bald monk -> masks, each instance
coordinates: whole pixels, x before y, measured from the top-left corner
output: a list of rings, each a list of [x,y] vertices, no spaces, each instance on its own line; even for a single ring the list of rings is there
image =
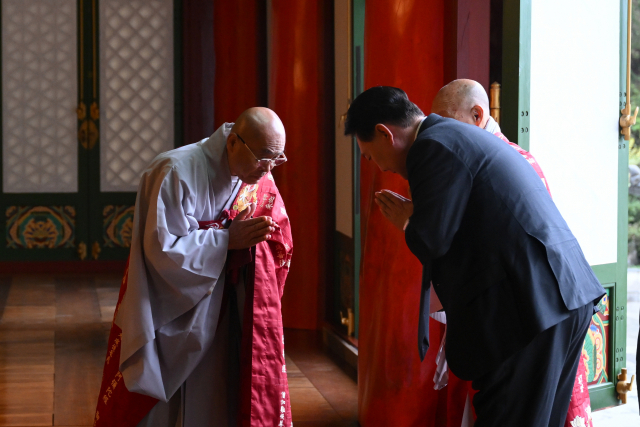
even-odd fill
[[[500,126],[489,114],[490,110],[489,101],[486,91],[481,84],[473,80],[465,79],[458,79],[448,84],[442,88],[434,99],[432,105],[432,112],[444,117],[452,118],[462,122],[477,126],[497,136],[506,142],[527,159],[542,180],[550,194],[551,194],[547,181],[539,165],[531,154],[521,148],[516,144],[510,142],[501,132]]]
[[[292,244],[289,222],[284,205],[271,175],[272,168],[285,162],[285,130],[278,116],[268,108],[251,108],[240,115],[235,123],[225,123],[207,139],[158,155],[141,176],[136,204],[130,255],[113,321],[95,418],[94,426],[184,427],[273,425],[290,427],[291,417],[285,364],[280,300],[291,260]]]
[[[508,140],[501,132],[500,126],[489,114],[490,109],[488,96],[482,85],[474,80],[464,79],[455,80],[441,88],[432,103],[431,111],[439,116],[453,119],[476,126],[489,132],[500,138],[521,154],[531,165],[541,179],[550,195],[549,185],[538,163],[530,153]],[[564,426],[583,425],[587,427],[592,427],[590,400],[587,384],[586,368],[584,360],[581,356],[567,416]],[[399,228],[404,226],[413,212],[413,206],[412,201],[387,190],[376,193],[376,202],[380,207],[383,214],[387,218]],[[434,379],[437,388],[442,388],[449,383],[449,387],[467,387],[471,399],[475,393],[471,386],[471,382],[462,381],[448,370],[444,353],[444,344],[445,338],[443,338],[436,360],[438,365]],[[431,287],[431,317],[446,324],[446,316],[444,312],[435,313],[443,307]],[[465,408],[465,402],[452,403],[454,407]],[[463,427],[473,424],[465,424],[468,418],[463,418]],[[585,424],[571,424],[579,422],[579,416]],[[448,393],[454,395],[460,396],[460,393]]]

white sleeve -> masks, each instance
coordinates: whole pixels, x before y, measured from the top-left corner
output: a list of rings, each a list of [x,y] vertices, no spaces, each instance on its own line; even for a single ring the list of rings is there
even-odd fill
[[[198,222],[194,215],[196,201],[198,197],[209,197],[207,189],[198,188],[198,182],[187,182],[174,167],[164,179],[158,193],[154,209],[150,207],[147,219],[147,224],[156,223],[155,229],[146,229],[144,244],[145,253],[160,255],[155,257],[147,257],[147,261],[151,262],[157,270],[177,270],[217,280],[225,264],[228,245],[228,230],[199,230]]]

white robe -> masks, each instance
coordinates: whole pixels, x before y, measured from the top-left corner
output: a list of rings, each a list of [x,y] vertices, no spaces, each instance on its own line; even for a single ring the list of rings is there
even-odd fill
[[[229,169],[226,152],[226,140],[233,124],[224,123],[210,138],[158,155],[142,175],[137,196],[129,266],[127,290],[114,321],[122,330],[120,368],[128,390],[151,396],[161,401],[153,411],[177,410],[162,403],[182,394],[179,410],[186,421],[184,384],[195,370],[212,372],[202,361],[206,354],[208,360],[213,357],[211,348],[218,323],[225,278],[224,266],[226,261],[228,242],[228,230],[199,230],[198,221],[218,220],[223,209],[228,209],[236,196],[241,184],[241,180],[233,181]]]

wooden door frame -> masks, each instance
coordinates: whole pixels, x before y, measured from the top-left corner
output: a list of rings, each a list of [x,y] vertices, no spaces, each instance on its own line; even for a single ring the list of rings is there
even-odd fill
[[[629,149],[628,144],[619,134],[618,159],[618,195],[617,262],[591,266],[594,272],[604,287],[611,290],[610,311],[610,341],[609,345],[610,369],[609,375],[610,382],[589,387],[592,408],[597,409],[620,405],[615,388],[618,374],[622,368],[626,367],[626,324],[628,227],[628,167]],[[504,0],[503,24],[502,109],[502,129],[507,137],[529,151],[530,135],[530,113],[531,51],[531,14],[532,0]],[[627,35],[627,0],[620,0],[621,9],[620,20],[620,54],[619,101],[622,106],[626,100],[626,57]]]

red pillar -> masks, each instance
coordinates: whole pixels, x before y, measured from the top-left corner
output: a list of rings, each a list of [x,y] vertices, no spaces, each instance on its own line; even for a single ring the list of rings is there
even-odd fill
[[[417,335],[421,265],[406,247],[403,233],[393,227],[382,215],[373,201],[373,192],[386,188],[408,196],[408,183],[398,175],[382,172],[373,164],[363,159],[361,168],[362,256],[360,280],[359,381],[359,418],[363,427],[383,425],[411,426],[416,425],[424,426],[435,425],[434,416],[439,397],[433,390],[434,364],[420,363]],[[406,91],[410,99],[428,115],[432,100],[442,85],[444,62],[444,0],[405,1],[401,0],[381,0],[367,3],[365,21],[365,87],[384,85],[399,87]],[[430,355],[438,350],[440,335],[440,325],[432,322]]]
[[[215,52],[214,120],[214,131],[224,122],[234,122],[243,111],[251,107],[266,106],[267,77],[266,10],[266,2],[262,0],[213,0],[213,36]]]
[[[293,258],[283,298],[283,318],[285,327],[317,329],[323,315],[324,288],[332,276],[330,251],[333,226],[333,88],[333,63],[332,2],[279,0],[272,2],[270,30],[270,58],[269,105],[282,119],[287,133],[286,152],[289,161],[274,170],[275,180],[284,200],[291,221],[294,244]]]

